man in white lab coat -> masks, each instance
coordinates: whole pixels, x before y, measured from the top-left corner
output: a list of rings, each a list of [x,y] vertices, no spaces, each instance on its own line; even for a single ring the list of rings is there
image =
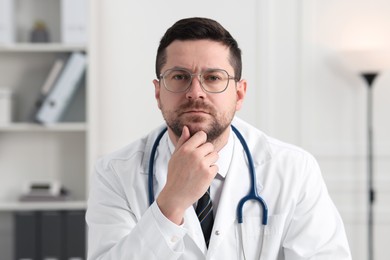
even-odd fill
[[[232,36],[218,22],[203,18],[187,18],[179,21],[169,28],[161,40],[156,59],[155,97],[166,123],[143,138],[103,158],[97,162],[91,181],[87,215],[87,222],[89,226],[89,241],[88,260],[171,259],[323,259],[351,259],[350,253],[342,221],[329,196],[318,166],[314,158],[303,150],[271,138],[236,117],[235,112],[241,108],[247,90],[247,82],[241,78],[241,52]],[[237,206],[240,200],[248,194],[251,188],[250,162],[252,156],[256,181],[254,185],[258,193],[265,202],[264,206],[256,200],[249,200],[243,206],[242,225],[237,219]],[[169,128],[157,143],[158,136],[165,127]],[[244,145],[248,146],[249,153],[245,152]],[[152,176],[149,182],[148,176],[150,169]],[[156,153],[151,152],[156,143]],[[237,129],[238,133],[234,132],[231,124]],[[245,143],[238,136],[243,136]]]

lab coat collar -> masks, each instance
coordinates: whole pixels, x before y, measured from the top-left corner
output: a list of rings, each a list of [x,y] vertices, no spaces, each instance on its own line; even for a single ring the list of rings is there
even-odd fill
[[[255,166],[261,165],[270,160],[272,156],[272,152],[266,135],[262,132],[256,128],[244,121],[237,117],[235,117],[231,123],[237,128],[244,138],[252,155]]]
[[[218,152],[219,157],[216,163],[218,167],[218,174],[224,179],[225,179],[230,166],[230,163],[232,159],[234,147],[234,143],[233,132],[230,130],[228,141],[227,144]]]

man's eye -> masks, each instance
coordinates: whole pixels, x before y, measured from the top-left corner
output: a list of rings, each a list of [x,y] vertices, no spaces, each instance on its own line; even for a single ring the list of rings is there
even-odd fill
[[[185,80],[189,77],[187,75],[181,74],[177,74],[172,77],[174,80]]]
[[[213,82],[214,81],[219,81],[223,79],[217,75],[207,75],[204,77],[205,81]]]

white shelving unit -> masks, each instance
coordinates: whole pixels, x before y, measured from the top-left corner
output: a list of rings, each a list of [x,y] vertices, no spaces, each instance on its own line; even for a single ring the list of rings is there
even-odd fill
[[[21,184],[29,181],[46,180],[59,180],[70,192],[72,200],[82,201],[86,199],[86,172],[88,124],[86,120],[87,88],[86,79],[78,90],[64,116],[63,122],[50,125],[42,125],[35,123],[31,120],[31,114],[40,89],[53,63],[58,56],[66,56],[75,51],[88,51],[84,48],[64,46],[60,44],[21,44],[0,48],[0,70],[3,75],[0,78],[0,86],[11,88],[13,95],[13,122],[6,125],[0,125],[0,172],[2,176],[0,186],[0,203],[7,202],[16,202],[21,191]]]
[[[87,110],[89,88],[87,83],[88,67],[81,86],[77,91],[61,122],[50,125],[42,125],[35,123],[31,120],[31,113],[40,90],[53,64],[58,57],[67,57],[73,52],[79,52],[88,53],[87,44],[62,44],[60,37],[60,17],[61,0],[14,0],[15,10],[16,42],[11,44],[0,44],[0,87],[6,87],[11,89],[13,94],[13,119],[10,124],[0,125],[0,248],[2,260],[12,259],[13,243],[13,213],[23,211],[66,210],[86,210],[87,183],[88,173],[88,148],[89,132]],[[55,202],[20,202],[19,197],[25,184],[31,181],[43,181],[58,181],[68,190],[70,195],[68,200]],[[30,25],[37,19],[43,19],[47,24],[52,40],[48,43],[28,43]]]

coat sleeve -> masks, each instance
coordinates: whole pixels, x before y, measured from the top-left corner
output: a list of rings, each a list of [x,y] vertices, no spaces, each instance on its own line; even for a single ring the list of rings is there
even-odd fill
[[[327,189],[321,175],[319,167],[315,159],[311,155],[307,155],[303,168],[302,185],[298,190],[298,198],[291,222],[289,223],[283,246],[286,260],[317,259],[327,259],[348,260],[352,259],[342,220],[328,193]]]
[[[182,254],[184,249],[183,238],[186,232],[183,228],[172,223],[163,216],[155,202],[140,216],[134,213],[123,189],[124,185],[112,167],[103,167],[103,163],[99,162],[96,166],[90,181],[90,191],[86,219],[88,226],[88,259],[93,260],[116,260],[147,259],[151,260],[156,259],[178,259]]]

